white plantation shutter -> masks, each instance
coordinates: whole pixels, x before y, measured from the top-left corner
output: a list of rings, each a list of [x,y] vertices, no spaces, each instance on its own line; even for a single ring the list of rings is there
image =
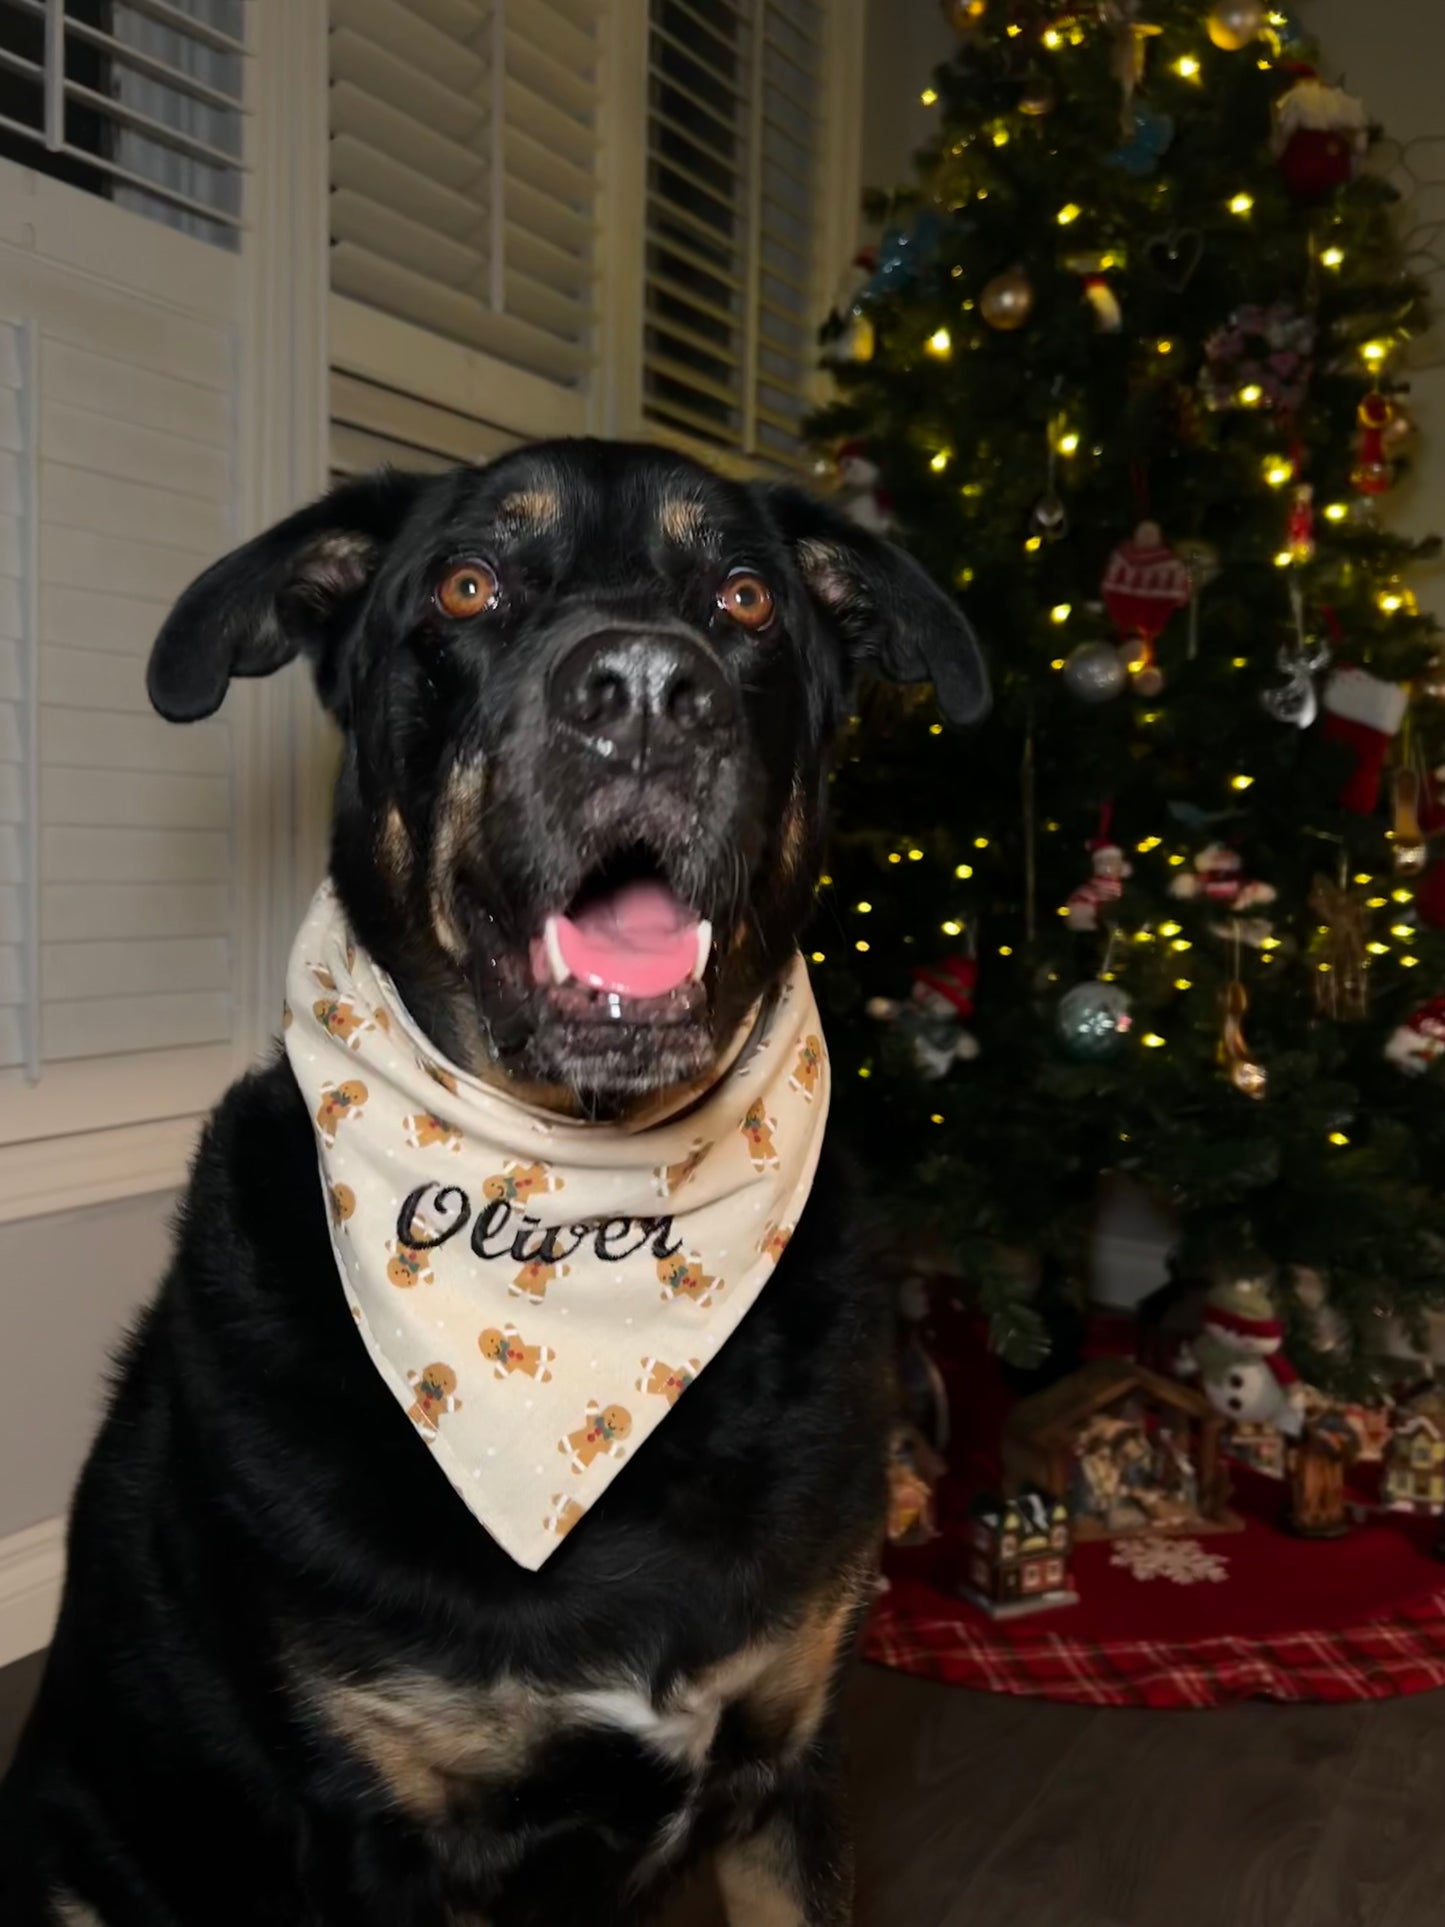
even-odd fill
[[[243,115],[241,110],[246,0],[0,0],[0,152],[100,196],[224,247],[236,247],[241,223]]]
[[[174,597],[233,537],[234,346],[229,326],[36,264],[25,288],[0,283],[23,312],[0,323],[0,690],[0,885],[7,913],[0,926],[20,939],[0,946],[0,1064],[24,1064],[32,1079],[72,1060],[230,1043],[234,1035],[231,724],[223,717],[180,730],[152,713],[143,685],[147,653]]]
[[[650,0],[643,412],[659,428],[725,451],[774,463],[800,461],[800,424],[808,409],[815,362],[820,278],[837,265],[821,257],[827,223],[820,220],[827,111],[825,12],[820,0]]]
[[[331,466],[337,476],[362,472],[384,465],[435,473],[461,462],[485,462],[517,445],[521,438],[494,425],[339,372],[333,372],[331,386]]]
[[[336,295],[569,391],[585,387],[592,358],[601,20],[606,0],[331,0],[332,289]]]

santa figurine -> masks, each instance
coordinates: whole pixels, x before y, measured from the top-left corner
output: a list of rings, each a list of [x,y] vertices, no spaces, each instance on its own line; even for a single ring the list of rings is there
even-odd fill
[[[1284,1328],[1267,1285],[1259,1279],[1242,1278],[1214,1285],[1205,1299],[1203,1327],[1180,1366],[1185,1375],[1196,1376],[1213,1407],[1234,1423],[1271,1426],[1287,1436],[1298,1436],[1304,1419],[1304,1390],[1297,1371],[1283,1354]]]
[[[970,1061],[979,1055],[979,1044],[966,1025],[973,1019],[978,970],[976,959],[956,956],[932,967],[919,967],[913,971],[913,988],[907,1001],[876,996],[867,1003],[868,1014],[876,1020],[896,1022],[910,1041],[919,1069],[929,1081],[943,1077],[956,1061]]]
[[[1407,1073],[1417,1075],[1427,1071],[1445,1052],[1445,995],[1430,1000],[1396,1028],[1386,1042],[1384,1054],[1388,1060]]]
[[[1322,81],[1314,68],[1299,62],[1291,67],[1297,79],[1275,102],[1272,147],[1277,166],[1292,192],[1301,199],[1319,199],[1358,176],[1368,144],[1368,116],[1361,101]]]
[[[1101,907],[1118,901],[1122,897],[1125,881],[1132,873],[1132,867],[1125,858],[1122,848],[1107,838],[1097,838],[1088,845],[1091,857],[1092,873],[1069,897],[1066,909],[1068,927],[1073,931],[1086,933],[1098,930]]]
[[[887,534],[894,524],[893,502],[888,492],[879,487],[880,470],[867,453],[866,445],[861,440],[850,440],[840,445],[835,454],[836,469],[841,488],[843,512],[860,527],[877,534]]]
[[[1275,902],[1277,893],[1272,885],[1242,877],[1242,860],[1237,851],[1217,841],[1208,845],[1195,856],[1192,871],[1182,871],[1170,881],[1170,896],[1187,901],[1204,901],[1227,913],[1227,920],[1211,925],[1212,934],[1238,940],[1256,949],[1272,935],[1272,923],[1266,918],[1242,916],[1243,912]]]

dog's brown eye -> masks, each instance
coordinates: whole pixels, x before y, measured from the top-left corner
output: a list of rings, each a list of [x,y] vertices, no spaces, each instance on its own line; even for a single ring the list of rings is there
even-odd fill
[[[464,619],[487,611],[496,606],[500,590],[498,579],[491,567],[481,561],[470,561],[452,567],[438,584],[434,593],[435,604],[442,613],[454,619]]]
[[[749,630],[761,630],[771,621],[775,607],[772,593],[765,582],[755,574],[740,571],[730,576],[718,592],[718,606],[732,621]]]

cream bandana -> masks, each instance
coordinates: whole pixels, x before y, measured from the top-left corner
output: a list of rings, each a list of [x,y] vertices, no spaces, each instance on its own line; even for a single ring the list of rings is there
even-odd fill
[[[763,1289],[804,1207],[814,1177],[828,1105],[829,1074],[816,1005],[799,956],[713,1085],[658,1123],[596,1124],[560,1118],[487,1086],[441,1058],[407,1013],[392,982],[354,942],[331,885],[317,893],[289,964],[286,1044],[292,1068],[313,1116],[335,1255],[348,1302],[372,1361],[464,1501],[512,1559],[536,1571],[721,1348]]]

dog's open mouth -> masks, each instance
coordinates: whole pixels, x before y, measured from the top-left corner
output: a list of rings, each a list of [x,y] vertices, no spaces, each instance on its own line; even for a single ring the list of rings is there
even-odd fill
[[[547,915],[542,932],[530,943],[533,980],[570,1014],[584,1015],[588,1006],[601,1006],[596,1012],[654,1021],[683,1020],[696,1012],[712,947],[712,924],[687,905],[669,883],[654,855],[642,844],[621,851],[591,870],[565,910]]]

